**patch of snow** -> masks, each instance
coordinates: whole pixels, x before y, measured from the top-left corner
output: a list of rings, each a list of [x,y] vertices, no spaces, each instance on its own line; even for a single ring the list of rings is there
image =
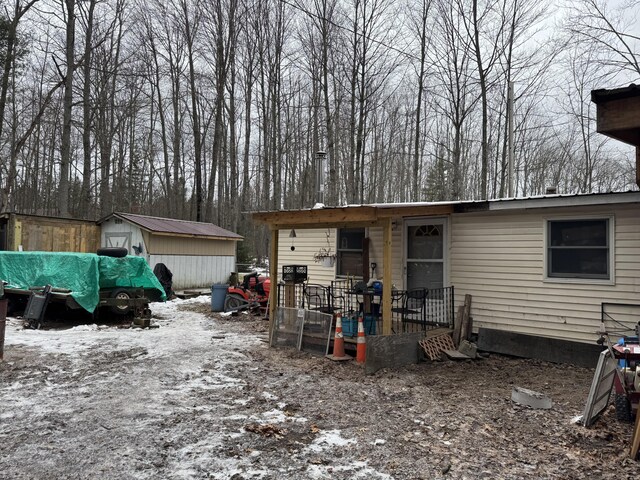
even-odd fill
[[[578,415],[572,418],[570,421],[571,424],[578,424],[582,423],[583,419],[583,415],[581,414],[582,415]]]
[[[281,410],[275,409],[270,411],[264,412],[259,415],[253,415],[249,418],[253,421],[260,423],[279,423],[292,422],[303,423],[309,421],[303,417],[294,417],[288,416]]]
[[[341,436],[341,430],[321,430],[319,434],[309,446],[304,450],[306,450],[318,453],[329,448],[338,447],[342,447],[356,443],[356,439],[346,439]]]

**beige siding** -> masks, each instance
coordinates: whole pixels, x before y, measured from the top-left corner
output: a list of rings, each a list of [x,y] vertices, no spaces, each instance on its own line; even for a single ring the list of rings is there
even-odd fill
[[[404,268],[403,259],[403,250],[402,219],[395,219],[397,227],[392,230],[392,282],[397,288],[402,289],[404,284],[403,275]],[[370,239],[370,262],[377,263],[376,276],[379,280],[383,278],[385,266],[383,264],[383,229],[380,227],[368,228],[368,235]]]
[[[473,295],[472,312],[475,327],[486,327],[528,334],[594,343],[597,338],[596,332],[600,324],[601,302],[640,303],[640,216],[635,206],[613,207],[602,206],[585,209],[549,209],[515,213],[469,214],[453,215],[451,221],[450,279],[455,288],[456,303],[460,303],[467,293]],[[546,219],[565,216],[577,217],[591,215],[614,216],[615,285],[573,282],[561,282],[544,281],[545,242],[544,227]]]
[[[230,240],[219,240],[169,236],[150,234],[148,249],[150,254],[155,255],[182,255],[205,256],[235,256],[236,250],[236,241]]]
[[[327,285],[335,278],[335,266],[330,268],[325,267],[313,261],[313,256],[321,247],[328,248],[327,241],[327,233],[329,233],[329,244],[333,252],[336,252],[336,229],[298,229],[296,232],[297,238],[289,238],[290,230],[279,230],[278,268],[278,277],[281,277],[282,265],[307,265],[308,271],[308,282],[313,283]],[[295,245],[295,251],[291,251],[291,245]]]

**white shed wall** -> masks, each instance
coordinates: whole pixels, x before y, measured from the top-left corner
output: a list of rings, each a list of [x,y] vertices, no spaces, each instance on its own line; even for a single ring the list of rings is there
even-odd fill
[[[455,298],[458,305],[463,301],[465,293],[473,296],[471,312],[475,328],[484,327],[514,332],[576,341],[593,342],[597,339],[602,302],[640,303],[640,214],[635,206],[602,206],[579,209],[575,208],[544,209],[524,212],[475,214],[460,214],[451,216],[450,279],[455,288]],[[576,218],[593,215],[614,216],[614,266],[615,284],[610,285],[584,282],[552,282],[544,279],[545,221],[560,216]]]
[[[209,287],[213,284],[224,284],[228,283],[230,273],[235,270],[235,256],[208,256],[186,255],[159,255],[151,254],[148,262],[152,269],[158,263],[164,263],[173,274],[173,290],[198,287]]]
[[[123,245],[112,245],[108,243],[108,234],[130,234],[131,242],[128,246],[129,255],[135,255],[132,246],[142,244],[144,248],[144,256],[148,259],[146,255],[147,250],[141,229],[135,225],[125,221],[118,224],[115,223],[116,218],[111,218],[101,224],[101,244],[103,247],[120,246]]]

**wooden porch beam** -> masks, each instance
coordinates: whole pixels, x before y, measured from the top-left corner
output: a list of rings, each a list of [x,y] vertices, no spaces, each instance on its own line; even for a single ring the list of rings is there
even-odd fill
[[[314,228],[338,228],[384,226],[388,218],[447,215],[454,213],[455,204],[440,204],[438,205],[372,206],[355,206],[351,207],[297,210],[290,211],[257,212],[252,214],[254,220],[258,223],[267,224],[271,229]]]
[[[375,207],[363,206],[356,207],[329,208],[321,209],[313,209],[289,211],[261,212],[252,213],[254,221],[271,225],[280,225],[284,224],[294,226],[305,225],[328,224],[350,224],[360,222],[375,222],[377,219]]]
[[[292,223],[277,223],[269,224],[270,228],[281,230],[300,229],[316,229],[339,228],[374,227],[381,226],[384,224],[379,221],[372,221],[368,222],[360,222],[338,223],[324,223],[326,222],[296,224]]]
[[[391,335],[392,331],[392,310],[391,299],[392,277],[392,219],[388,217],[383,227],[383,279],[382,302],[382,321],[383,319],[382,331],[383,335]]]

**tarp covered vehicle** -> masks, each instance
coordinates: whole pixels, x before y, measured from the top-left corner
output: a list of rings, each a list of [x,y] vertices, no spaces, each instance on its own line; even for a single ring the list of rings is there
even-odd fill
[[[52,286],[51,301],[64,301],[68,308],[75,309],[81,308],[92,314],[98,307],[107,306],[115,313],[124,314],[137,309],[147,309],[149,301],[166,301],[165,292],[144,258],[131,256],[118,258],[93,254],[65,252],[0,252],[0,279],[7,283],[5,287],[5,294],[10,301],[19,302],[21,297],[30,296],[32,290],[42,289],[46,285]]]

